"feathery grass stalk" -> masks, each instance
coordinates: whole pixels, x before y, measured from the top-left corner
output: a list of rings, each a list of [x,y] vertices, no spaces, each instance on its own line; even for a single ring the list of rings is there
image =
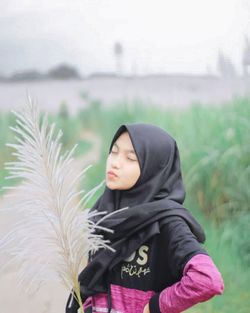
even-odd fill
[[[16,150],[12,154],[18,159],[13,162],[6,162],[6,169],[10,171],[9,179],[16,178],[21,178],[23,183],[18,186],[5,188],[16,190],[17,204],[5,210],[11,210],[16,214],[21,213],[19,222],[15,224],[13,229],[0,240],[0,246],[1,252],[6,252],[11,256],[2,269],[12,262],[18,262],[19,268],[19,285],[26,285],[26,292],[36,292],[44,281],[53,279],[58,280],[64,284],[68,290],[74,290],[82,313],[84,312],[80,292],[80,287],[78,281],[78,275],[85,265],[85,260],[89,251],[95,251],[101,248],[107,248],[113,250],[108,246],[109,242],[102,237],[95,234],[95,229],[102,229],[111,233],[113,231],[91,222],[91,218],[97,214],[105,215],[106,212],[89,212],[89,209],[80,209],[84,200],[84,206],[88,200],[103,183],[92,189],[79,200],[79,196],[83,191],[77,192],[77,184],[89,167],[78,173],[74,167],[72,156],[76,147],[61,156],[61,142],[62,132],[54,133],[55,123],[49,127],[47,115],[41,116],[38,108],[28,96],[28,102],[23,112],[15,112],[17,126],[10,128],[14,131],[17,143],[7,145]]]

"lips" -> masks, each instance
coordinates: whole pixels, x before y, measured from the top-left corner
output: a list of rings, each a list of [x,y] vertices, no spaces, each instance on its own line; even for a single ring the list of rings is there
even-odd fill
[[[114,172],[110,171],[107,172],[109,173],[107,173],[109,177],[118,177]]]

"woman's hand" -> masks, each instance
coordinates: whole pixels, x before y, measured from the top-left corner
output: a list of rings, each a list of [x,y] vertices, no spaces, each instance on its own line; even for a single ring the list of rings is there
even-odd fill
[[[147,305],[144,307],[143,313],[150,313],[149,306],[149,304],[145,304]]]

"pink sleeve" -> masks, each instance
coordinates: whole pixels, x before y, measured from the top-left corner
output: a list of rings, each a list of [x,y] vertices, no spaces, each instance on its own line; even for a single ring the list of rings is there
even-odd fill
[[[88,297],[83,304],[84,311],[85,310],[89,307],[92,306],[92,297]]]
[[[184,268],[183,275],[182,279],[178,282],[171,286],[166,288],[160,293],[159,300],[160,311],[163,313],[179,313],[200,302],[203,302],[218,294],[222,294],[224,290],[224,285],[222,277],[210,256],[203,254],[197,254],[190,259],[186,264]]]

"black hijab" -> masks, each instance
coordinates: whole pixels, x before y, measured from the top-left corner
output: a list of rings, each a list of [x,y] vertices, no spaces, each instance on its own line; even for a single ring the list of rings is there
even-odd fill
[[[123,132],[127,131],[129,135],[139,162],[141,173],[139,178],[133,187],[127,190],[111,190],[106,186],[104,191],[91,210],[112,212],[125,207],[130,207],[122,212],[115,213],[109,218],[102,222],[102,226],[108,227],[114,230],[114,233],[103,233],[104,237],[110,240],[110,246],[116,250],[116,253],[106,249],[99,250],[94,256],[90,257],[90,262],[80,274],[78,278],[81,290],[81,295],[84,301],[89,296],[101,292],[106,292],[108,288],[108,272],[117,264],[130,255],[142,244],[161,231],[161,227],[170,221],[175,216],[179,216],[184,219],[199,242],[203,243],[205,240],[205,235],[202,228],[187,209],[182,205],[185,198],[185,191],[182,179],[178,147],[175,140],[163,129],[154,125],[142,123],[126,124],[119,127],[113,138],[109,150],[110,152],[114,143]],[[101,217],[97,217],[95,220],[96,223]]]

